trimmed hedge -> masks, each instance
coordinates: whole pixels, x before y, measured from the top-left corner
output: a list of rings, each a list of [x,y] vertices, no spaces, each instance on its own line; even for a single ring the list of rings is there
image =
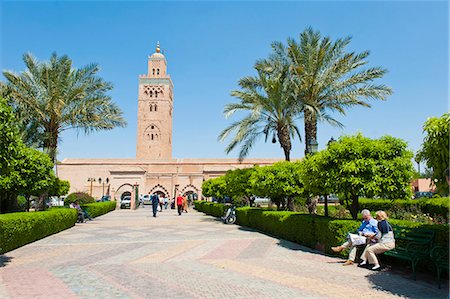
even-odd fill
[[[250,227],[296,243],[328,253],[332,253],[331,246],[342,244],[345,240],[348,232],[356,231],[362,221],[358,220],[347,220],[335,219],[322,216],[283,211],[269,211],[257,208],[242,207],[236,209],[237,221],[239,225]],[[409,227],[419,227],[436,230],[436,236],[435,245],[440,245],[448,248],[448,241],[449,225],[432,225],[394,219],[389,221],[395,225],[399,225]],[[214,216],[222,216],[218,212],[224,209],[224,206],[220,204],[207,202],[196,202],[196,209]],[[213,210],[214,214],[209,212]]]
[[[402,209],[409,209],[418,208],[424,213],[429,214],[433,216],[441,216],[447,219],[449,218],[449,206],[450,198],[446,197],[441,198],[420,199],[410,200],[394,200],[394,201],[386,199],[371,199],[363,198],[359,199],[359,204],[361,209],[365,208],[370,210],[374,212],[378,210],[391,211]]]
[[[216,217],[220,217],[224,215],[226,207],[224,204],[214,203],[215,202],[198,201],[194,201],[195,209],[196,209],[205,213]]]
[[[116,209],[116,202],[114,201],[109,201],[107,202],[102,202],[86,204],[82,206],[82,207],[86,209],[89,215],[94,218],[100,216]]]
[[[77,212],[73,209],[55,209],[53,210],[38,212],[20,212],[0,215],[0,253],[4,253],[53,234],[74,226],[77,220]]]

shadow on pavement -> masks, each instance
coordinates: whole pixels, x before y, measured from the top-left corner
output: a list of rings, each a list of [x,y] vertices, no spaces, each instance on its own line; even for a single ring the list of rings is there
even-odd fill
[[[437,279],[434,279],[434,281],[427,282],[419,280],[414,281],[410,278],[403,277],[406,283],[401,284],[400,282],[393,283],[392,274],[388,271],[374,272],[367,276],[368,280],[373,284],[373,288],[379,290],[387,292],[401,297],[412,298],[448,298],[448,284],[443,283],[441,289],[438,288]],[[411,287],[411,284],[414,284],[414,287]],[[398,273],[394,275],[399,276]]]
[[[3,267],[7,265],[7,263],[9,263],[10,262],[12,258],[4,255],[0,255],[0,267]]]

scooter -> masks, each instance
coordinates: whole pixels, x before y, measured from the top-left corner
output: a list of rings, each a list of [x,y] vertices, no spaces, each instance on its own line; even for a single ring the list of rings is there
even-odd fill
[[[222,217],[221,217],[224,223],[227,224],[233,224],[236,220],[236,215],[235,206],[230,206],[226,211],[224,216]]]

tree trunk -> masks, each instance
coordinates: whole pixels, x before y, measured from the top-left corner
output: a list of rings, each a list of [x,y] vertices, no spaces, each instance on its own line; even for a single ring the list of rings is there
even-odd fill
[[[48,154],[51,159],[52,163],[55,164],[56,162],[57,147],[58,139],[58,129],[53,127],[55,126],[51,124],[50,124],[48,128],[46,128],[45,137],[43,147],[44,145],[44,151]]]
[[[27,195],[25,196],[26,200],[26,211],[29,212],[30,206],[30,198],[31,196],[29,195]]]
[[[290,161],[290,152],[292,148],[289,131],[286,125],[279,125],[277,129],[277,134],[280,145],[283,149],[285,156],[286,161]]]
[[[324,197],[324,216],[327,217],[329,216],[328,207],[328,194],[325,194]]]
[[[350,211],[352,218],[352,219],[356,220],[358,215],[359,207],[358,195],[351,194],[351,200]]]
[[[45,211],[46,209],[46,200],[48,196],[48,191],[45,191],[39,196],[37,205],[36,206],[36,210],[41,211]]]
[[[310,153],[311,153],[310,147],[309,145],[312,140],[317,140],[317,118],[314,112],[308,110],[304,110],[304,116],[305,136],[305,156]]]
[[[280,211],[280,207],[281,203],[278,201],[276,201],[275,204],[277,208],[277,211]]]
[[[287,199],[287,206],[289,211],[294,211],[294,201],[292,196],[288,196]]]
[[[311,214],[316,214],[317,212],[317,198],[315,197],[309,197],[307,200],[307,204],[308,212]]]

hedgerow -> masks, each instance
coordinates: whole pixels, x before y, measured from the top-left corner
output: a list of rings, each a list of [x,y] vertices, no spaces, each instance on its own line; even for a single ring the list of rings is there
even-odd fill
[[[75,209],[55,209],[53,210],[38,212],[24,212],[5,214],[0,215],[0,253],[4,253],[58,232],[59,232],[75,225],[77,218],[77,213]]]
[[[110,201],[108,202],[103,202],[93,203],[82,205],[82,207],[86,209],[89,215],[94,218],[100,216],[109,212],[116,209],[116,202],[114,201]]]

